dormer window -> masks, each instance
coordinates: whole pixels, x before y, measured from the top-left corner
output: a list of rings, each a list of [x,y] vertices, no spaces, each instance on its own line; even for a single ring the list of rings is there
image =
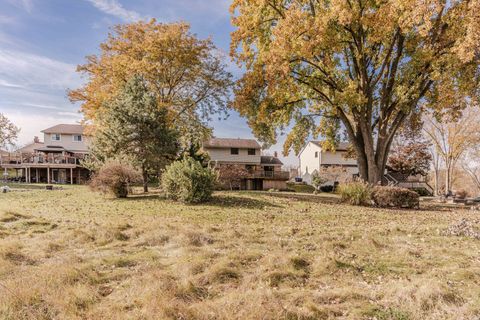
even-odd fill
[[[254,149],[248,149],[248,155],[256,155],[256,150]]]
[[[55,133],[56,134],[51,134],[51,141],[61,141],[61,134]]]
[[[73,141],[76,142],[82,142],[82,135],[73,135]]]
[[[237,148],[231,148],[231,155],[238,155],[239,153],[239,149]]]

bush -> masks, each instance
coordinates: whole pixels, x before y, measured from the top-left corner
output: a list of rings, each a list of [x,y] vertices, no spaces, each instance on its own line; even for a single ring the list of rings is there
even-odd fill
[[[216,175],[214,171],[209,168],[204,168],[201,163],[191,158],[186,158],[182,160],[173,162],[172,164],[168,166],[162,176],[162,186],[167,198],[186,203],[198,203],[206,201],[210,199],[213,192],[216,181]]]
[[[321,186],[320,189],[321,192],[324,192],[329,193],[334,191],[334,186],[332,185],[324,185],[326,186]]]
[[[419,194],[419,196],[425,196],[423,197],[430,196],[431,196],[431,194],[427,189],[423,188],[412,188],[414,189],[410,189],[412,190]]]
[[[338,192],[341,196],[342,201],[354,205],[366,205],[369,203],[371,190],[368,184],[362,181],[353,181],[345,184],[341,184],[337,187]]]
[[[118,160],[110,160],[103,164],[98,171],[93,177],[90,182],[92,189],[105,193],[110,193],[119,198],[125,198],[131,191],[131,185],[140,182],[142,178],[140,172],[136,170],[133,166],[123,163]]]
[[[287,188],[290,190],[294,191],[292,192],[305,193],[312,193],[316,190],[315,189],[313,186],[305,184],[306,183],[296,183],[288,182],[287,184]]]
[[[468,196],[468,192],[465,190],[462,189],[455,192],[455,198],[458,199],[462,200],[467,198]]]
[[[377,206],[382,207],[410,208],[417,208],[419,205],[419,195],[414,191],[408,189],[396,187],[382,186],[377,186],[372,189],[372,199]]]

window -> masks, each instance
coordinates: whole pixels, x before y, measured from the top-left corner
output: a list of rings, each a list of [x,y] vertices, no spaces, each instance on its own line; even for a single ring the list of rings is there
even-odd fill
[[[82,135],[73,135],[73,141],[76,142],[81,142],[82,140]]]
[[[318,158],[318,152],[319,151],[315,152],[315,158]]]
[[[239,149],[237,148],[231,148],[231,155],[238,155],[239,153]]]
[[[254,149],[248,149],[248,155],[255,155],[256,154],[256,150]]]
[[[60,141],[61,139],[61,135],[59,134],[52,134],[51,136],[51,140],[54,141]]]

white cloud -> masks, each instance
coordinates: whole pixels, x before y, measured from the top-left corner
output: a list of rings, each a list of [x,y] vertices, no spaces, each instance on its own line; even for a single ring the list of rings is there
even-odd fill
[[[24,88],[24,86],[17,84],[8,82],[8,81],[1,79],[0,80],[0,87],[13,88]]]
[[[60,115],[54,115],[32,114],[26,116],[24,112],[18,111],[7,111],[3,113],[17,126],[21,129],[17,143],[20,146],[24,145],[32,141],[34,136],[39,136],[43,141],[43,135],[40,131],[52,126],[63,123],[69,123],[71,124],[79,122],[79,118],[70,116]]]
[[[60,89],[64,90],[68,88],[75,88],[81,85],[81,80],[79,76],[76,72],[76,66],[46,57],[14,50],[8,50],[0,49],[0,77],[2,85],[8,84],[16,86],[22,86],[28,88],[43,88]]]
[[[9,0],[10,3],[18,7],[20,7],[22,8],[29,13],[31,13],[33,9],[34,3],[33,5],[33,0]]]
[[[96,8],[105,13],[116,17],[124,21],[131,22],[140,20],[145,19],[137,12],[132,10],[128,10],[123,7],[117,0],[86,0],[93,4]]]

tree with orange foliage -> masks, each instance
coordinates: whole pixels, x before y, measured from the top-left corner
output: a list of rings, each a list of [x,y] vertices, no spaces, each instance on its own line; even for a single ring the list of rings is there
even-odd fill
[[[86,120],[94,123],[104,108],[108,107],[108,102],[120,93],[126,82],[134,75],[143,77],[150,91],[155,94],[159,107],[167,109],[172,127],[180,130],[183,144],[187,149],[189,144],[196,140],[201,141],[212,132],[205,122],[212,114],[226,114],[226,108],[232,82],[230,73],[226,71],[226,66],[217,50],[210,39],[201,40],[191,33],[189,25],[185,23],[174,23],[168,24],[158,23],[153,19],[148,22],[138,22],[116,26],[105,42],[100,45],[101,54],[88,56],[86,64],[78,66],[77,70],[88,77],[88,82],[82,87],[69,92],[69,97],[72,102],[81,102],[81,108]]]
[[[324,146],[333,149],[344,131],[355,149],[361,178],[373,185],[380,181],[384,171],[393,139],[399,130],[412,115],[419,114],[424,108],[435,109],[439,114],[461,111],[467,101],[478,99],[480,54],[480,0],[461,0],[452,2],[444,0],[393,0],[389,1],[345,0],[320,1],[309,0],[235,0],[231,6],[232,22],[236,29],[232,35],[231,56],[248,71],[236,85],[234,107],[247,120],[257,137],[267,143],[276,143],[278,131],[294,123],[284,145],[284,153],[289,153],[291,149],[298,153],[308,137],[321,135],[327,139]]]

